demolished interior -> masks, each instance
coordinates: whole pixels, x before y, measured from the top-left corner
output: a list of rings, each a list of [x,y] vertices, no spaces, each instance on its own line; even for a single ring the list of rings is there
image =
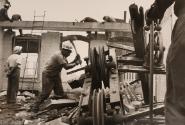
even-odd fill
[[[21,45],[24,49],[23,52],[27,53],[25,63],[22,68],[22,76],[20,82],[20,91],[17,98],[18,102],[15,106],[9,106],[5,104],[6,91],[1,91],[0,100],[2,101],[0,109],[0,114],[6,114],[9,118],[14,120],[21,124],[36,124],[40,123],[44,124],[48,124],[93,125],[107,125],[148,123],[152,121],[157,124],[164,122],[164,104],[157,99],[157,92],[154,92],[157,88],[158,81],[154,83],[154,75],[159,74],[160,77],[164,77],[165,73],[165,68],[163,63],[164,47],[161,38],[161,28],[158,23],[151,26],[145,26],[144,15],[142,7],[138,9],[137,5],[133,4],[129,6],[130,16],[130,23],[128,23],[123,19],[119,19],[105,17],[103,22],[97,22],[93,20],[78,22],[66,22],[44,21],[18,21],[10,22],[8,21],[0,22],[0,27],[3,29],[17,29],[28,30],[69,31],[84,32],[88,35],[72,35],[63,36],[62,33],[54,33],[53,38],[49,38],[47,33],[40,35],[31,34],[11,35],[10,49],[17,45]],[[71,41],[76,42],[82,41],[88,44],[88,57],[83,59],[86,64],[78,69],[75,69],[67,72],[68,75],[81,71],[85,71],[78,80],[71,80],[68,84],[70,87],[70,91],[67,91],[68,98],[63,99],[55,97],[51,97],[41,105],[41,111],[35,114],[28,112],[30,104],[31,105],[38,94],[38,87],[41,81],[40,76],[43,68],[41,68],[45,61],[44,52],[50,52],[56,48],[51,49],[49,44],[47,50],[42,50],[44,45],[43,41],[47,38],[51,40],[56,39],[59,43],[49,43],[57,46],[61,42]],[[30,74],[25,72],[30,68],[26,66],[28,57],[30,53],[36,53],[39,55],[33,56],[35,60],[35,65]],[[15,115],[15,117],[11,118],[5,112],[10,110],[14,111],[9,114],[11,115]],[[86,92],[76,94],[75,92],[82,88]],[[2,31],[1,34],[6,34],[8,31]],[[76,52],[75,43],[74,48]]]

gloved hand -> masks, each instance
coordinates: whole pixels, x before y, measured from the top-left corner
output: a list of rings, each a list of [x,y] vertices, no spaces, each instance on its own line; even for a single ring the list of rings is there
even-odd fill
[[[162,19],[164,15],[164,11],[160,10],[159,10],[158,6],[154,4],[155,5],[152,5],[150,9],[146,10],[145,15],[146,24],[149,25],[152,23],[153,20],[156,24],[158,20],[159,22],[159,24]]]

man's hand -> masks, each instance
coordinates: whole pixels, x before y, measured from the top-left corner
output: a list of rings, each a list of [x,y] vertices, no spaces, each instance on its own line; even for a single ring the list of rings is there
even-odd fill
[[[7,77],[11,76],[12,72],[10,71],[8,71],[6,75]]]
[[[11,19],[8,21],[13,22],[13,20]]]
[[[7,74],[6,75],[7,77],[11,76],[12,72],[13,72],[14,68],[10,67],[12,68],[7,69],[6,72]]]

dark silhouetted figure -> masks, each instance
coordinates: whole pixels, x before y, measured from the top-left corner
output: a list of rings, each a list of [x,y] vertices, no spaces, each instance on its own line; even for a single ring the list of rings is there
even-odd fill
[[[8,14],[8,10],[10,6],[9,4],[5,4],[3,8],[0,9],[0,21],[11,21],[11,22],[13,21],[9,18]]]
[[[97,20],[90,17],[85,17],[84,19],[79,22],[99,22]],[[87,31],[88,36],[91,36],[91,31]],[[95,35],[97,35],[97,32],[95,32]]]
[[[184,94],[185,88],[185,63],[183,59],[185,58],[185,6],[185,0],[155,0],[150,9],[146,11],[147,22],[145,23],[149,24],[153,21],[162,20],[162,19],[167,8],[173,4],[174,2],[174,12],[177,17],[177,19],[173,29],[172,34],[171,44],[168,51],[167,59],[166,64],[167,70],[167,82],[166,87],[167,89],[165,99],[165,116],[166,124],[164,125],[185,125],[185,92]]]
[[[11,20],[14,21],[22,21],[21,15],[17,14],[13,14]],[[20,36],[21,35],[23,34],[22,29],[19,29]]]

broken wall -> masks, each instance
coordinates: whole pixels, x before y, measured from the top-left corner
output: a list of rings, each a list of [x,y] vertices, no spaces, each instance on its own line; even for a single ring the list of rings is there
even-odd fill
[[[2,90],[3,83],[3,79],[2,81],[3,75],[3,32],[1,28],[0,31],[0,87]]]
[[[39,72],[39,77],[38,82],[35,83],[34,88],[36,90],[41,90],[41,86],[42,78],[41,80],[42,74],[42,72],[44,68],[46,62],[49,58],[52,55],[57,51],[59,51],[60,35],[60,33],[58,32],[48,32],[42,34],[41,47],[41,51],[39,55],[40,66],[38,70]],[[12,38],[15,34],[16,33],[5,32],[2,30],[0,30],[0,91],[2,90],[6,90],[7,88],[7,80],[6,75],[4,71],[4,66],[9,55],[10,56],[12,53]],[[32,89],[33,83],[31,82],[27,83],[24,83],[23,88],[24,89],[28,89],[28,90]],[[19,87],[23,86],[20,84],[22,84],[20,80]]]
[[[42,80],[41,76],[42,78],[42,72],[48,59],[56,52],[59,51],[60,37],[61,34],[58,32],[46,32],[48,33],[43,33],[42,35],[41,46],[40,61],[39,76],[40,80],[39,78],[40,84]],[[40,86],[41,88],[41,83]]]

